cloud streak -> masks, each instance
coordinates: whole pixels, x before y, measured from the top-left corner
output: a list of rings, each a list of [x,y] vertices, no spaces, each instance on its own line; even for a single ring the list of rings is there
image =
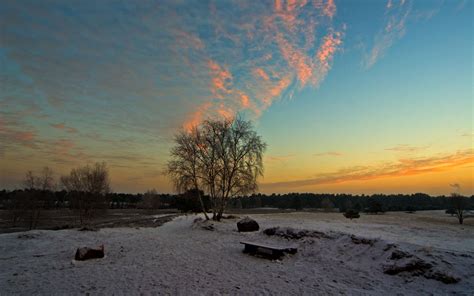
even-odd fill
[[[422,151],[427,149],[428,147],[429,146],[418,147],[405,144],[401,144],[393,147],[387,148],[384,150],[390,151],[406,153],[412,153]]]
[[[402,0],[400,1],[388,0],[384,18],[384,25],[375,36],[372,47],[366,55],[364,62],[365,69],[371,68],[377,61],[383,57],[391,46],[405,35],[406,29],[406,23],[411,12],[412,2]]]
[[[471,148],[453,154],[443,155],[421,158],[408,158],[400,159],[396,162],[389,163],[373,166],[358,166],[340,170],[332,173],[321,174],[314,178],[299,180],[260,184],[261,186],[274,189],[281,188],[292,188],[312,186],[327,184],[334,184],[355,181],[361,181],[418,175],[429,173],[440,172],[446,171],[453,168],[474,163],[474,152]]]
[[[71,127],[67,126],[63,123],[57,123],[55,124],[51,124],[52,127],[56,129],[63,130],[69,133],[76,133],[78,132],[76,128]]]
[[[330,152],[318,153],[312,155],[314,156],[321,157],[325,156],[338,157],[343,155],[343,153],[335,151],[328,151]]]

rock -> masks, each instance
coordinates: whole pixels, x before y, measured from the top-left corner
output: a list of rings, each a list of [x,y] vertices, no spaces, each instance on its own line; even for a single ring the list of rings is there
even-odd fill
[[[352,234],[351,239],[354,244],[366,244],[372,246],[375,242],[376,241],[372,239],[360,238],[353,235]]]
[[[209,224],[209,225],[202,226],[202,230],[203,229],[211,231],[214,231],[215,229],[214,225],[213,224]]]
[[[268,228],[263,231],[263,233],[269,236],[271,236],[275,235],[278,229],[277,227],[271,227],[273,228]]]
[[[432,265],[420,259],[414,259],[405,264],[401,265],[395,265],[387,266],[383,269],[385,274],[394,275],[404,272],[407,272],[413,275],[419,275],[424,274],[432,268]]]
[[[104,256],[104,245],[101,245],[98,249],[88,248],[89,247],[78,248],[75,255],[75,260],[81,261],[98,258],[103,258]]]
[[[451,276],[441,272],[437,271],[436,271],[426,274],[425,273],[425,278],[432,279],[442,282],[445,284],[454,284],[459,282],[460,280],[459,278]]]
[[[90,226],[84,226],[80,228],[79,227],[78,231],[98,231],[98,229],[94,227]]]
[[[239,232],[247,232],[258,231],[259,229],[259,224],[254,220],[248,217],[247,217],[237,222],[237,227]]]
[[[410,254],[399,250],[394,250],[391,255],[390,259],[393,260],[398,260],[404,258],[409,258],[413,256],[413,255]]]
[[[386,251],[387,251],[393,248],[397,248],[397,245],[393,244],[387,244],[383,250]]]

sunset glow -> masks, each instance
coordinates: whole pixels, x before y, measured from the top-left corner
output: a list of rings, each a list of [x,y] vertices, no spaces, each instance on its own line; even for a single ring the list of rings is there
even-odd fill
[[[163,173],[175,133],[182,129],[188,130],[208,118],[228,118],[238,115],[253,121],[257,131],[268,145],[264,160],[264,177],[259,180],[261,192],[371,193],[409,193],[422,192],[434,195],[450,194],[450,184],[459,184],[461,194],[474,195],[472,1],[343,1],[333,0],[283,1],[77,1],[7,1],[0,3],[0,189],[19,189],[26,170],[38,171],[45,166],[52,167],[57,178],[76,166],[105,161],[109,169],[114,192],[143,192],[154,187],[159,192],[174,192],[171,183]]]

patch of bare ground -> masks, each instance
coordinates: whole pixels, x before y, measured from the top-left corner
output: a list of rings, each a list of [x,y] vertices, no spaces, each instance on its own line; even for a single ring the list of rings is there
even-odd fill
[[[174,210],[156,210],[152,211],[148,210],[126,209],[112,209],[98,215],[85,226],[93,229],[105,228],[128,227],[157,227],[177,216],[179,214]],[[84,227],[79,224],[77,216],[74,212],[68,209],[61,209],[59,210],[46,210],[41,213],[37,229],[48,230],[59,230]],[[29,229],[20,222],[14,227],[9,219],[8,212],[0,210],[0,233],[6,233],[28,231]]]

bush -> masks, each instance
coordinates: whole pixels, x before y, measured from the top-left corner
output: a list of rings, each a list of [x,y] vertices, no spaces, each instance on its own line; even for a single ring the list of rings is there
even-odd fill
[[[359,212],[355,210],[351,209],[350,209],[346,211],[343,215],[347,218],[351,220],[355,218],[356,219],[360,217]]]
[[[202,208],[199,199],[199,193],[195,190],[189,190],[184,193],[177,196],[176,199],[176,208],[182,212],[190,212],[197,213],[202,212]],[[210,207],[210,200],[208,196],[204,196],[201,190],[200,193],[205,208],[207,212]]]
[[[450,208],[445,211],[446,214],[451,214],[449,215],[454,216],[456,212],[454,208]]]
[[[383,208],[381,203],[375,200],[370,200],[369,203],[368,207],[365,210],[366,213],[376,214],[380,213],[384,213],[385,212]]]

